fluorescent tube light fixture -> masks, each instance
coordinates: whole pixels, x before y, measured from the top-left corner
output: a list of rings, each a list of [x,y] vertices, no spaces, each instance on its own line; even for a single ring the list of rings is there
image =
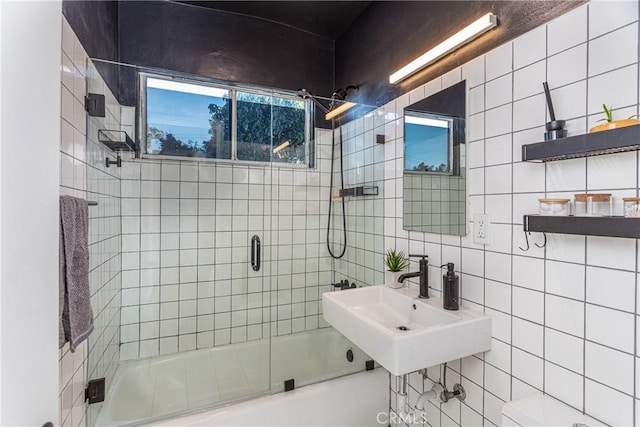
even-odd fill
[[[497,26],[497,16],[492,13],[488,13],[474,22],[428,51],[389,76],[389,83],[394,84],[406,78],[439,59],[452,51],[469,42],[491,29]]]
[[[274,148],[273,149],[273,153],[275,154],[282,150],[286,148],[290,145],[290,140],[288,140],[279,145]]]
[[[147,81],[147,88],[153,88],[178,92],[222,98],[228,96],[229,90],[208,86],[204,86],[174,81],[160,79],[148,78]]]
[[[346,102],[335,108],[327,113],[325,117],[326,120],[330,120],[341,114],[356,105],[355,103],[350,102]]]

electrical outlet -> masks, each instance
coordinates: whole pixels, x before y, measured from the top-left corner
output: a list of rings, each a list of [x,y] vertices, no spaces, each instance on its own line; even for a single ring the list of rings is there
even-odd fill
[[[490,244],[489,243],[490,219],[489,215],[483,214],[474,214],[473,235],[473,239],[474,243],[486,245]]]

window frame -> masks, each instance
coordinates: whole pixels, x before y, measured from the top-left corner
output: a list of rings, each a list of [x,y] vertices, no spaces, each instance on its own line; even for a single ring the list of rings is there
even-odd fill
[[[239,85],[227,82],[187,75],[166,74],[159,72],[140,72],[138,78],[139,93],[137,106],[138,138],[140,149],[140,158],[146,159],[207,162],[214,162],[235,164],[269,166],[299,168],[315,168],[316,158],[315,141],[312,137],[314,130],[314,105],[309,100],[298,97],[295,92],[248,85]],[[231,103],[231,159],[180,156],[164,154],[153,154],[147,152],[148,143],[147,138],[147,82],[149,78],[210,87],[229,91]],[[242,92],[293,99],[305,102],[305,163],[296,163],[272,161],[262,161],[240,160],[237,156],[237,92]]]

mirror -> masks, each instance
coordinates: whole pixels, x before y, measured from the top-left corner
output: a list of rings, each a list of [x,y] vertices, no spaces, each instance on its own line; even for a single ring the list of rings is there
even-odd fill
[[[466,142],[465,133],[466,111],[466,80],[430,96],[404,108],[404,187],[403,216],[405,230],[462,236],[467,234],[466,169]]]

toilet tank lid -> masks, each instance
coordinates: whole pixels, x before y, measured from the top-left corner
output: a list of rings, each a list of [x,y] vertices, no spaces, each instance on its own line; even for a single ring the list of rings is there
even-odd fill
[[[577,423],[585,424],[590,427],[606,426],[598,421],[555,399],[540,393],[537,393],[527,397],[506,403],[503,408],[503,414],[520,425],[525,426],[566,426],[570,427]]]

